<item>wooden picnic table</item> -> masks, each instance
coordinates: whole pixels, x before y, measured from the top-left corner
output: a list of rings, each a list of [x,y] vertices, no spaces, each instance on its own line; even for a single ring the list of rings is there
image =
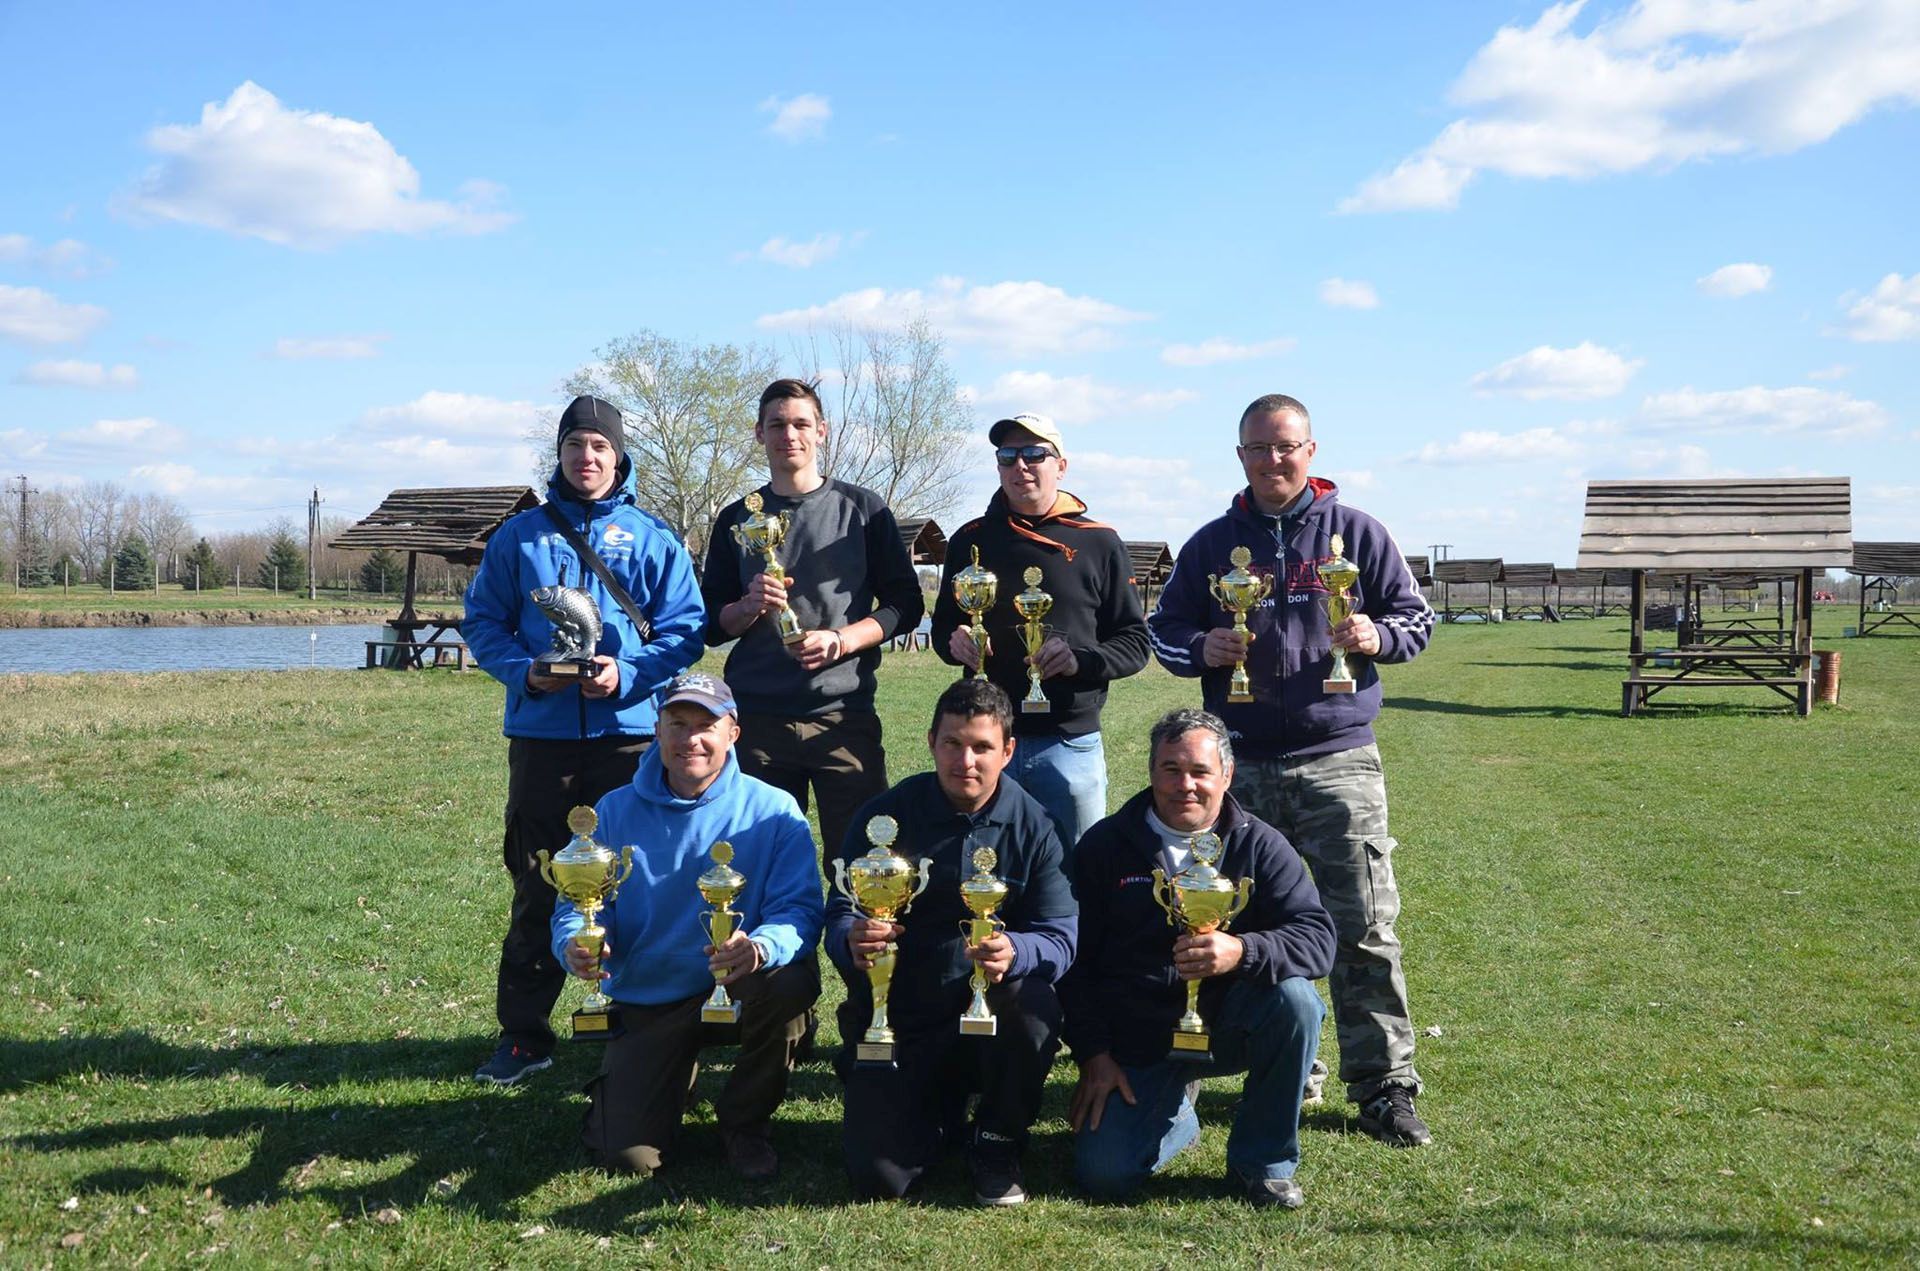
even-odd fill
[[[468,647],[458,638],[461,619],[445,617],[400,617],[384,624],[395,632],[397,638],[366,641],[366,667],[370,669],[383,665],[396,670],[419,669],[441,665],[450,654],[457,670],[468,670],[470,659]],[[382,653],[389,655],[387,661],[381,662]],[[422,632],[430,632],[424,639],[419,637]]]
[[[1770,649],[1692,646],[1629,653],[1629,676],[1623,680],[1622,715],[1629,716],[1648,704],[1655,695],[1669,689],[1761,685],[1793,702],[1799,715],[1810,715],[1812,703],[1812,654],[1797,652],[1789,647]]]

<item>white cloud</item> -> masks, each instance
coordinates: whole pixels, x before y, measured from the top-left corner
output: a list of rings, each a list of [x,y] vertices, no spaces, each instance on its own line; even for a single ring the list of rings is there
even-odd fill
[[[1841,379],[1852,373],[1855,368],[1852,364],[1834,364],[1827,367],[1807,372],[1807,379],[1819,381],[1831,381]]]
[[[1124,540],[1167,541],[1175,553],[1199,525],[1224,511],[1241,483],[1229,449],[1217,467],[1202,474],[1189,459],[1072,450],[1069,437],[1069,470],[1062,484],[1087,502],[1093,516],[1114,526]]]
[[[98,363],[73,360],[35,362],[16,375],[16,383],[43,386],[131,389],[138,386],[139,380],[136,369],[127,363],[108,367]]]
[[[1747,262],[1725,265],[1696,280],[1696,287],[1705,294],[1726,298],[1736,298],[1767,290],[1770,285],[1773,271],[1769,265]]]
[[[828,97],[811,93],[804,93],[785,100],[777,95],[769,96],[760,103],[760,112],[773,115],[767,131],[783,140],[793,143],[821,137],[832,113]]]
[[[1920,272],[1905,278],[1896,273],[1888,273],[1868,295],[1856,296],[1852,293],[1842,297],[1841,303],[1846,304],[1847,327],[1840,333],[1848,338],[1863,342],[1892,342],[1920,337]]]
[[[411,433],[429,439],[467,443],[480,442],[519,441],[541,416],[542,406],[533,402],[504,400],[483,395],[431,390],[412,401],[399,405],[374,408],[364,413],[362,431],[371,431],[401,442]]]
[[[374,358],[380,354],[380,345],[389,338],[384,334],[370,334],[312,338],[285,337],[278,339],[267,356],[284,360],[349,360]]]
[[[1476,53],[1448,94],[1464,112],[1426,146],[1386,173],[1370,178],[1338,206],[1343,213],[1454,208],[1468,183],[1483,170],[1529,179],[1581,179],[1731,155],[1788,153],[1824,141],[1878,106],[1920,103],[1920,29],[1911,0],[1750,0],[1643,0],[1574,31],[1585,0],[1548,7],[1530,27],[1504,26]]]
[[[1680,479],[1736,476],[1736,472],[1716,466],[1705,447],[1693,443],[1668,444],[1655,441],[1635,440],[1615,450],[1611,456],[1623,469],[1642,475]]]
[[[821,233],[804,243],[794,242],[778,235],[764,242],[755,254],[762,260],[794,268],[808,268],[836,256],[843,241],[839,233]]]
[[[1291,337],[1282,337],[1260,342],[1240,343],[1221,337],[1213,337],[1196,344],[1172,344],[1162,349],[1161,360],[1169,365],[1197,367],[1282,356],[1296,347],[1298,341]]]
[[[1647,396],[1638,414],[1647,425],[1701,432],[1752,431],[1770,435],[1799,434],[1835,439],[1863,436],[1883,430],[1889,422],[1888,412],[1875,402],[1856,399],[1844,392],[1803,386],[1776,388],[1753,386],[1735,390],[1700,392],[1690,388]]]
[[[1014,371],[1000,375],[988,388],[962,390],[980,409],[1003,416],[1025,411],[1044,414],[1063,424],[1097,423],[1111,418],[1156,415],[1197,399],[1198,394],[1189,390],[1150,390],[1126,388],[1094,382],[1091,376],[1056,376],[1042,371]]]
[[[92,305],[65,303],[46,291],[31,287],[17,287],[0,284],[0,336],[33,345],[76,342],[83,339],[108,318],[107,310]]]
[[[761,329],[796,330],[850,323],[860,326],[900,327],[923,314],[947,339],[957,344],[977,344],[1023,354],[1094,350],[1110,346],[1114,328],[1143,320],[1148,316],[1090,297],[1069,295],[1062,289],[1036,281],[1015,281],[969,286],[959,277],[938,278],[932,288],[890,292],[876,287],[847,293],[821,305],[763,315],[755,321]]]
[[[83,427],[57,434],[56,441],[90,450],[112,451],[122,455],[134,452],[158,452],[172,450],[184,444],[187,438],[181,430],[151,417],[139,417],[127,419],[101,419]]]
[[[167,124],[149,131],[145,143],[162,158],[118,202],[129,213],[205,226],[287,245],[316,249],[363,233],[491,232],[515,219],[490,207],[501,188],[486,182],[469,182],[459,203],[421,198],[419,172],[372,124],[319,112],[284,107],[270,92],[247,80],[222,103],[206,103],[198,124]]]
[[[1468,465],[1574,460],[1582,459],[1587,452],[1584,442],[1570,430],[1540,427],[1506,435],[1494,430],[1465,430],[1449,442],[1429,442],[1408,458],[1423,464]]]
[[[27,236],[19,234],[0,235],[0,263],[25,264],[42,271],[73,279],[83,279],[111,269],[113,262],[78,240],[64,238],[43,247]]]
[[[1469,385],[1482,394],[1506,393],[1532,400],[1551,398],[1577,400],[1611,396],[1621,392],[1644,361],[1626,359],[1616,352],[1586,341],[1576,346],[1565,349],[1542,345],[1472,377]]]
[[[1370,310],[1378,307],[1379,299],[1374,286],[1369,282],[1331,277],[1322,281],[1319,287],[1319,298],[1326,306]]]

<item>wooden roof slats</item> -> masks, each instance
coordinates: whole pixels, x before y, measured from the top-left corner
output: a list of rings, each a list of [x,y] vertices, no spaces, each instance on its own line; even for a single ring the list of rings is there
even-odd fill
[[[1170,574],[1174,563],[1169,544],[1163,541],[1126,541],[1124,545],[1128,551],[1134,583],[1141,586],[1156,586],[1162,584]]]
[[[1864,576],[1896,576],[1903,577],[1920,576],[1920,542],[1859,542],[1853,543],[1853,557],[1850,572]]]
[[[1404,559],[1417,585],[1430,587],[1434,582],[1429,557],[1425,555],[1404,555]]]
[[[1506,586],[1550,586],[1556,582],[1555,567],[1549,563],[1503,563],[1501,581]]]
[[[1852,560],[1850,478],[1750,479],[1589,482],[1578,559],[1579,567],[1626,567],[1699,573],[1784,571],[1847,566]]]
[[[1624,569],[1578,568],[1556,567],[1556,580],[1561,586],[1585,587],[1630,586],[1637,571]]]
[[[1454,558],[1433,564],[1433,576],[1437,581],[1451,584],[1460,583],[1493,583],[1499,581],[1503,565],[1499,558]]]
[[[940,565],[945,563],[947,540],[944,532],[934,519],[923,517],[896,517],[901,538],[907,549],[911,562],[916,565]]]
[[[333,539],[329,546],[345,550],[387,549],[436,555],[457,563],[475,564],[484,552],[485,542],[510,515],[539,504],[536,493],[526,486],[462,488],[398,489],[389,494],[375,510]]]

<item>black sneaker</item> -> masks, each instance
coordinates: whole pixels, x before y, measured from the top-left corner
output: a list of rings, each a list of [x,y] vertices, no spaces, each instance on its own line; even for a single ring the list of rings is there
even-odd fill
[[[473,1073],[476,1081],[502,1086],[512,1086],[528,1075],[551,1067],[553,1062],[550,1056],[540,1056],[509,1042],[502,1042],[491,1058]]]
[[[1255,1208],[1272,1208],[1299,1209],[1304,1203],[1304,1194],[1301,1186],[1293,1177],[1279,1179],[1242,1180],[1243,1194],[1248,1203]]]
[[[996,1207],[1023,1204],[1027,1199],[1022,1183],[1019,1147],[1014,1140],[982,1130],[976,1133],[969,1155],[969,1166],[977,1204]]]
[[[1415,1147],[1431,1143],[1431,1132],[1417,1114],[1412,1091],[1395,1085],[1379,1091],[1362,1105],[1358,1122],[1362,1130],[1383,1143],[1395,1147]]]

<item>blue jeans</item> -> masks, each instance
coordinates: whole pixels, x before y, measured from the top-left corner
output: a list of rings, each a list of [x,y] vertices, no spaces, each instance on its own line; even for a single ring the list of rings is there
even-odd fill
[[[1293,976],[1272,987],[1243,981],[1230,989],[1210,1025],[1214,1063],[1205,1065],[1167,1059],[1145,1067],[1123,1067],[1137,1102],[1130,1107],[1116,1092],[1108,1098],[1098,1130],[1075,1135],[1075,1176],[1079,1187],[1098,1198],[1118,1199],[1131,1194],[1198,1138],[1200,1125],[1186,1085],[1200,1078],[1246,1072],[1246,1080],[1227,1143],[1228,1168],[1243,1181],[1292,1177],[1299,1163],[1299,1122],[1306,1076],[1317,1050],[1325,1008],[1312,982]]]
[[[1010,769],[1015,781],[1040,804],[1054,821],[1068,860],[1081,834],[1106,815],[1107,773],[1101,734],[1096,732],[1079,736],[1018,737]]]

